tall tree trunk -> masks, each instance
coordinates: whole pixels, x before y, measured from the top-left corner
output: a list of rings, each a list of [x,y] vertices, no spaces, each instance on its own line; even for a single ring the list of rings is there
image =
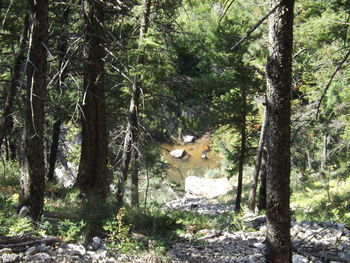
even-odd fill
[[[263,147],[262,154],[262,158],[260,175],[260,179],[259,198],[258,207],[259,211],[267,210],[266,209],[266,168],[266,147]]]
[[[59,38],[58,47],[59,71],[57,83],[57,92],[62,92],[62,86],[64,83],[67,76],[66,71],[66,56],[68,45],[68,41],[66,33],[69,20],[69,15],[70,9],[67,3],[61,7],[58,11],[60,15],[58,20],[59,28],[61,33]],[[49,159],[48,180],[51,181],[54,179],[54,174],[59,144],[60,132],[62,121],[59,109],[56,108],[54,115],[55,123],[54,121],[51,143]]]
[[[294,0],[270,0],[270,9],[277,5],[279,6],[269,19],[269,55],[267,65],[267,108],[269,119],[266,145],[267,143],[267,240],[266,261],[280,263],[292,262],[292,255],[290,233],[290,114],[291,110],[290,101],[292,61],[293,27],[293,14]]]
[[[105,54],[104,47],[103,8],[101,4],[96,1],[90,0],[84,0],[84,16],[86,28],[85,37],[84,89],[84,96],[82,104],[82,136],[81,155],[77,179],[77,184],[81,193],[87,194],[96,193],[100,198],[104,199],[108,191],[107,176],[107,142],[106,119],[104,79],[104,58]]]
[[[44,104],[46,92],[47,58],[48,28],[48,0],[28,0],[30,11],[30,36],[29,55],[27,65],[27,79],[25,112],[24,154],[21,175],[21,190],[19,210],[24,206],[28,206],[30,217],[34,220],[39,220],[42,213],[44,201],[45,175],[45,168],[43,140],[44,118]]]
[[[58,116],[56,116],[55,121],[53,127],[52,135],[51,140],[51,144],[49,158],[48,164],[49,166],[48,173],[47,177],[49,181],[53,181],[54,179],[54,175],[56,162],[58,149],[59,146],[60,130],[62,122],[60,117]]]
[[[140,74],[136,74],[133,80],[132,95],[127,116],[127,126],[123,149],[122,162],[118,184],[117,202],[120,206],[123,202],[125,189],[125,184],[127,179],[127,175],[129,170],[130,161],[133,155],[135,164],[138,163],[138,157],[137,148],[139,137],[139,122],[138,118],[139,112],[139,104],[141,88],[140,79],[141,78]],[[140,30],[139,41],[139,54],[137,58],[136,65],[143,65],[145,62],[144,48],[141,46],[141,42],[148,30],[149,26],[149,18],[151,7],[151,0],[144,0],[143,13]],[[138,177],[138,170],[134,170],[133,172],[132,189],[138,189],[138,179],[136,180],[136,176]],[[139,167],[136,164],[135,167]],[[137,197],[135,200],[139,198]]]
[[[29,25],[29,17],[27,14],[23,23],[23,27],[22,31],[18,50],[16,54],[14,63],[13,72],[10,85],[7,91],[5,104],[4,106],[3,113],[0,125],[0,149],[3,143],[4,138],[9,132],[12,126],[13,120],[12,113],[13,115],[13,101],[17,93],[18,86],[20,86],[20,82],[21,68],[24,62],[26,45],[28,37]]]
[[[255,166],[253,174],[253,178],[249,195],[248,204],[248,209],[252,212],[256,211],[255,210],[256,196],[256,191],[258,183],[260,170],[262,161],[263,150],[265,142],[265,136],[267,128],[267,112],[265,108],[264,113],[263,122],[262,124],[259,141],[255,163]]]
[[[138,153],[137,149],[134,153],[134,157],[132,170],[131,173],[131,204],[132,206],[137,207],[139,206],[139,175],[138,177],[139,170]]]
[[[330,136],[327,134],[323,136],[324,140],[323,141],[323,157],[321,163],[321,171],[325,171],[327,166],[329,154],[328,151],[328,146],[330,142]]]
[[[246,150],[246,116],[247,112],[246,101],[246,87],[242,86],[242,113],[241,134],[241,144],[240,151],[239,168],[238,183],[237,188],[237,192],[235,206],[235,212],[239,212],[241,209],[241,197],[242,193],[243,177],[243,171],[245,158]]]

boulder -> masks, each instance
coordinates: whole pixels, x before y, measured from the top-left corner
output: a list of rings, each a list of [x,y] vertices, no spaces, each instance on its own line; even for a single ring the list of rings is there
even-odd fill
[[[195,136],[189,135],[185,135],[181,138],[183,138],[183,142],[186,143],[193,143],[195,140]]]
[[[185,179],[185,187],[186,195],[189,196],[211,198],[225,194],[232,190],[232,186],[227,178],[218,178],[214,179],[208,178],[203,178],[195,176],[190,176]]]
[[[169,154],[174,157],[177,158],[182,158],[185,154],[186,153],[185,150],[181,149],[175,149],[177,150],[170,151],[170,152]]]

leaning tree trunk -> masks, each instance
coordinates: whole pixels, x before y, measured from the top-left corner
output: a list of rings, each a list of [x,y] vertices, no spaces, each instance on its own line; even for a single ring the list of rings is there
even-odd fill
[[[253,174],[253,178],[249,195],[248,204],[248,209],[252,212],[256,211],[255,210],[256,196],[256,191],[259,178],[259,174],[261,170],[262,157],[263,153],[263,149],[265,142],[265,136],[267,128],[267,112],[265,108],[264,113],[264,117],[262,125],[261,130],[259,141],[255,163],[254,173]]]
[[[69,14],[70,10],[68,5],[66,2],[61,9],[58,9],[59,14],[59,22],[58,20],[59,25],[60,35],[59,40],[58,47],[59,70],[57,84],[57,92],[62,92],[62,87],[64,83],[67,76],[66,67],[67,60],[66,57],[68,45],[67,33],[66,31],[69,21]],[[59,109],[56,108],[54,115],[54,119],[55,121],[53,127],[51,143],[49,159],[48,180],[53,181],[59,143],[60,133],[62,121]]]
[[[85,52],[84,75],[84,96],[82,104],[82,136],[81,155],[77,179],[77,184],[81,193],[86,194],[94,193],[99,195],[103,199],[106,195],[108,190],[107,179],[107,142],[106,119],[104,79],[104,58],[105,54],[104,47],[103,12],[103,8],[100,3],[90,0],[84,0],[84,16],[86,28],[85,37]]]
[[[267,149],[267,239],[266,262],[284,263],[292,261],[292,250],[290,234],[290,125],[290,116],[291,108],[290,101],[292,58],[293,28],[293,14],[294,0],[270,0],[270,7],[278,6],[276,10],[269,18],[269,55],[267,65],[267,107],[269,119],[266,141]]]
[[[138,177],[138,160],[139,156],[137,147],[139,138],[139,122],[138,118],[139,112],[139,104],[141,88],[140,78],[141,78],[140,74],[136,74],[133,80],[132,95],[127,116],[127,127],[124,141],[122,157],[122,163],[120,171],[118,186],[117,197],[117,202],[119,206],[123,203],[125,188],[125,184],[127,179],[127,175],[129,170],[130,162],[132,156],[137,170],[133,170],[132,188],[134,192],[132,195],[134,199],[133,203],[136,205],[136,201],[138,204],[138,190],[136,194],[135,190],[139,188],[138,187],[138,179],[135,178]],[[151,0],[144,0],[143,14],[140,28],[139,43],[139,54],[137,58],[136,65],[143,65],[145,62],[145,58],[144,49],[141,45],[141,41],[143,40],[144,36],[147,32],[149,27],[149,18],[151,7]]]
[[[13,116],[12,118],[13,110],[13,102],[18,90],[18,86],[20,86],[20,82],[21,68],[24,62],[26,45],[28,37],[29,23],[29,17],[27,14],[23,23],[23,29],[21,35],[19,46],[18,50],[15,56],[14,66],[12,72],[13,72],[10,85],[7,91],[6,98],[0,125],[0,149],[2,145],[5,137],[11,129],[13,121]]]
[[[19,210],[24,206],[28,206],[30,217],[34,220],[39,220],[42,213],[44,201],[45,175],[44,149],[43,142],[44,116],[44,104],[46,92],[47,58],[48,28],[48,0],[29,0],[30,16],[30,32],[29,55],[27,63],[27,79],[25,111],[25,124],[24,147],[24,152],[21,176],[21,189]]]
[[[241,144],[240,151],[239,168],[238,181],[236,198],[235,205],[235,212],[240,212],[241,208],[241,197],[242,193],[243,177],[243,171],[245,158],[246,150],[246,116],[247,112],[246,101],[246,87],[242,86],[242,112],[241,133]]]

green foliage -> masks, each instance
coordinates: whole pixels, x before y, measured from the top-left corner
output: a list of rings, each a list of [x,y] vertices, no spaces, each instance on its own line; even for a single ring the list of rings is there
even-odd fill
[[[299,182],[299,187],[293,189],[299,189],[293,192],[291,200],[291,206],[295,217],[298,221],[309,220],[320,222],[321,221],[331,221],[349,224],[349,214],[348,216],[350,194],[349,187],[350,182],[348,178],[345,182],[341,178],[335,179],[331,178],[326,181],[319,176],[321,175],[313,175],[317,177],[315,178],[308,177]]]
[[[86,225],[86,223],[82,220],[78,222],[75,222],[68,219],[64,219],[58,223],[57,232],[60,237],[67,241],[77,240],[81,240],[83,239],[83,235]]]
[[[108,240],[107,247],[114,250],[124,253],[137,252],[140,248],[140,243],[136,240],[132,238],[130,233],[131,225],[124,222],[124,219],[126,211],[125,208],[120,208],[116,216],[110,220],[107,220],[103,227],[105,231],[107,231]]]
[[[34,226],[30,218],[25,216],[18,215],[14,215],[7,223],[9,223],[10,222],[8,235],[23,235],[34,230]]]
[[[9,235],[22,235],[34,231],[35,227],[30,218],[20,215],[16,214],[16,203],[17,201],[15,197],[10,195],[0,193],[0,235],[8,236]],[[2,187],[1,183],[0,187]]]
[[[17,162],[13,161],[2,161],[4,162],[0,162],[0,186],[4,188],[10,188],[19,189],[19,175],[20,177],[19,170],[19,165]]]

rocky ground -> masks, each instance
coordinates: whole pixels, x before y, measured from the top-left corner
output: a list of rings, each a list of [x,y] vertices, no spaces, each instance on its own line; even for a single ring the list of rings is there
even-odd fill
[[[232,232],[225,230],[201,230],[197,233],[200,237],[195,239],[192,233],[184,234],[181,240],[174,244],[171,250],[163,257],[150,254],[140,255],[129,255],[110,253],[104,246],[100,239],[95,238],[93,243],[86,247],[81,244],[69,244],[52,239],[47,239],[48,242],[27,242],[27,245],[18,249],[18,246],[9,247],[0,243],[0,262],[101,262],[113,262],[186,263],[195,263],[264,262],[265,238],[265,216],[247,215],[244,220],[246,224],[256,229],[256,232]],[[345,225],[328,222],[319,223],[309,222],[293,222],[291,231],[295,253],[293,257],[293,263],[314,262],[350,262],[350,231]],[[197,212],[203,214],[217,215],[228,211],[232,211],[233,207],[219,204],[213,204],[210,200],[202,199],[185,199],[172,202],[168,204],[168,209],[179,209]]]
[[[253,232],[235,232],[208,230],[201,239],[203,242],[198,245],[192,244],[190,237],[183,241],[174,244],[173,248],[169,254],[174,263],[186,262],[197,263],[260,262],[265,262],[264,255],[265,250],[266,216],[252,216],[247,215],[244,222],[259,231]],[[329,262],[333,263],[342,262],[350,262],[350,231],[348,227],[342,224],[327,222],[318,223],[305,221],[303,222],[292,222],[291,236],[292,235],[294,253],[293,258],[293,263],[314,262]],[[233,207],[229,206],[212,204],[209,200],[201,199],[187,199],[175,201],[169,204],[170,209],[179,209],[195,211],[202,214],[207,214],[216,215],[228,211],[232,211]]]

